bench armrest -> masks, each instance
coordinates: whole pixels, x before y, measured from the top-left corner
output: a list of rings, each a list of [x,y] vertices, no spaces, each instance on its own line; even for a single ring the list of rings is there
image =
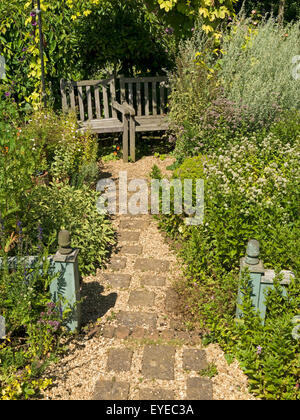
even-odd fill
[[[125,102],[122,105],[115,101],[112,102],[112,107],[119,111],[123,114],[125,115],[129,115],[134,116],[135,114],[135,109]]]
[[[122,112],[122,114],[127,115],[135,115],[135,113],[134,109],[125,102],[122,105],[118,103],[120,102],[114,101],[112,103],[112,107],[116,109],[118,111]]]
[[[132,116],[135,116],[135,109],[125,101],[121,104],[130,112],[128,113]]]

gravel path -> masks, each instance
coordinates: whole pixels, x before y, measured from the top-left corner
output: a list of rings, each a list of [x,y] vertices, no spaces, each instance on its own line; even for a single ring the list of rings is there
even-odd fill
[[[86,400],[204,400],[255,399],[247,390],[247,379],[235,360],[229,367],[218,344],[202,348],[200,333],[196,331],[188,332],[178,314],[178,298],[172,286],[182,275],[174,253],[165,242],[153,218],[148,215],[116,215],[113,220],[118,236],[118,244],[109,264],[94,276],[86,277],[83,282],[82,293],[85,299],[82,305],[83,324],[86,328],[81,336],[71,342],[68,353],[59,363],[49,367],[47,374],[53,378],[53,386],[44,392],[43,399]],[[146,157],[133,164],[125,164],[121,161],[110,162],[105,165],[104,171],[117,181],[120,171],[128,171],[128,179],[139,178],[147,179],[154,163],[167,175],[171,174],[165,168],[173,162],[170,158],[163,161],[153,157]],[[212,371],[212,366],[216,372],[212,378],[206,375]]]

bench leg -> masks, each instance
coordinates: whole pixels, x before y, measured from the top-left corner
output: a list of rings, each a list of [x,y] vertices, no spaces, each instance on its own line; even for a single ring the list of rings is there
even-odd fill
[[[135,123],[134,118],[130,118],[130,155],[133,162],[135,162]]]
[[[128,116],[126,115],[124,115],[124,121],[123,140],[123,160],[126,164],[128,161],[128,147],[129,133],[128,120]]]

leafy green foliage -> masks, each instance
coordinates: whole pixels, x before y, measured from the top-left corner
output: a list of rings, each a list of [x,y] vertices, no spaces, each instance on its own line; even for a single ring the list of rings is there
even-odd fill
[[[108,255],[110,246],[114,243],[114,234],[109,220],[105,216],[98,213],[96,206],[97,199],[100,194],[83,185],[80,190],[63,183],[53,183],[48,186],[44,185],[38,186],[33,190],[28,198],[28,205],[30,210],[24,217],[23,224],[31,226],[39,226],[42,228],[44,237],[47,239],[52,231],[57,233],[62,229],[66,229],[70,231],[72,235],[72,246],[80,249],[79,262],[80,273],[83,275],[92,273],[98,268]],[[37,246],[36,229],[33,233],[29,233],[32,246]],[[54,245],[51,249],[52,252],[56,252],[58,246]]]
[[[164,29],[157,21],[154,15],[151,15],[144,6],[144,2],[139,0],[130,0],[125,1],[113,0],[105,7],[94,7],[92,13],[78,21],[75,30],[78,35],[78,42],[80,53],[80,59],[83,64],[82,71],[85,78],[91,78],[91,75],[98,74],[99,70],[103,68],[108,64],[112,65],[115,70],[118,66],[119,73],[133,74],[133,71],[146,73],[149,71],[160,74],[162,68],[170,68],[172,64],[169,58],[170,49],[169,44],[169,38]]]
[[[189,1],[183,0],[152,0],[146,2],[149,8],[160,16],[160,18],[173,28],[174,28],[177,36],[182,36],[187,34],[189,30],[191,30],[195,22],[200,17],[204,18],[202,28],[207,33],[213,32],[224,19],[232,15],[234,11],[233,7],[236,0],[217,0],[213,1],[209,0],[193,0]]]
[[[31,177],[36,168],[36,162],[38,159],[38,154],[32,148],[29,140],[20,141],[22,130],[17,124],[18,112],[16,105],[7,100],[0,99],[0,112],[1,116],[0,123],[0,218],[6,220],[6,229],[11,233],[16,226],[20,213],[23,201],[32,185],[32,181]]]

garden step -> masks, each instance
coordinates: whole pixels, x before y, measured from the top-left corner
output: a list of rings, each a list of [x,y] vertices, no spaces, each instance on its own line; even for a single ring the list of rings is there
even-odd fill
[[[162,287],[165,286],[166,282],[166,278],[162,276],[159,276],[155,274],[146,274],[148,275],[143,275],[141,278],[141,285],[144,286]]]
[[[149,224],[147,220],[137,219],[135,219],[134,217],[126,220],[121,220],[119,225],[119,229],[124,230],[135,230],[133,229],[140,230],[145,229]]]
[[[118,382],[111,380],[112,381],[104,380],[99,380],[96,384],[94,393],[93,400],[126,400],[128,399],[130,384],[127,382]]]
[[[136,255],[141,255],[143,251],[143,247],[140,245],[123,245],[122,247],[121,245],[120,252],[121,254]]]
[[[127,259],[124,257],[112,257],[110,260],[109,264],[107,265],[107,269],[109,269],[115,271],[121,270],[125,268],[126,268]]]
[[[118,324],[123,325],[130,328],[137,327],[149,327],[156,328],[157,320],[157,315],[153,313],[140,312],[120,311],[117,315],[117,320]]]
[[[144,271],[165,272],[169,271],[170,262],[166,260],[155,259],[151,258],[137,258],[134,268],[137,270]]]
[[[140,232],[138,231],[128,231],[124,230],[119,232],[118,239],[119,242],[138,242],[140,237]]]
[[[183,369],[185,369],[193,371],[200,371],[208,368],[208,363],[206,357],[206,353],[204,350],[194,349],[184,349],[183,354]]]
[[[142,364],[142,368],[141,372],[144,377],[150,379],[174,380],[174,374],[175,352],[175,348],[170,346],[146,346],[144,350]]]
[[[152,306],[154,305],[155,297],[155,293],[150,291],[144,290],[132,290],[130,294],[128,302],[129,306]]]
[[[130,284],[131,280],[131,275],[122,273],[103,273],[102,275],[103,277],[112,287],[117,288],[128,288]]]
[[[211,379],[204,377],[192,377],[187,379],[187,385],[186,398],[189,400],[212,400],[213,398],[213,394],[212,383]]]

